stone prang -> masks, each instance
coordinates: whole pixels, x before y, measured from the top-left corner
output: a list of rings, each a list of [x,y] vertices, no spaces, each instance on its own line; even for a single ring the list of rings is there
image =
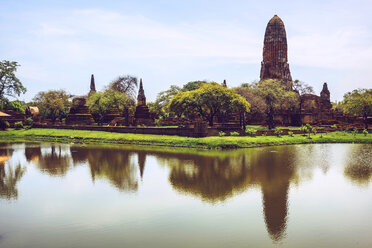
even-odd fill
[[[260,79],[262,80],[271,78],[272,79],[277,79],[281,80],[285,83],[288,88],[290,88],[290,83],[292,79],[289,68],[288,60],[287,55],[287,41],[285,27],[283,22],[276,14],[269,22],[267,25],[264,39],[263,58],[261,65]]]
[[[91,76],[90,91],[91,92],[96,92],[95,81],[93,73]]]

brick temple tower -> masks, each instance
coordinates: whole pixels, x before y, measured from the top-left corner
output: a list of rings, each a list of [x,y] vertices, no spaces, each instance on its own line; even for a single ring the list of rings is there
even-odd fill
[[[285,27],[283,22],[276,14],[268,23],[266,28],[264,40],[263,56],[263,60],[261,63],[261,68],[260,79],[262,80],[271,78],[276,79],[282,80],[291,89],[290,83],[292,79],[289,68],[288,60],[287,55],[287,41]]]

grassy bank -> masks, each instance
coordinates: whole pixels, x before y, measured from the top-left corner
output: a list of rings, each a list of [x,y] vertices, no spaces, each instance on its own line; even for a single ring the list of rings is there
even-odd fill
[[[358,134],[354,137],[351,133],[341,132],[336,132],[325,134],[312,135],[310,139],[301,135],[295,135],[292,137],[285,135],[280,137],[272,136],[244,137],[229,136],[219,137],[194,138],[174,136],[159,135],[137,134],[112,133],[108,132],[96,131],[70,130],[56,129],[44,129],[14,130],[12,129],[7,131],[0,131],[0,141],[43,141],[52,142],[75,143],[84,143],[89,144],[94,143],[147,145],[177,147],[201,148],[212,149],[224,149],[254,147],[276,145],[315,143],[372,143],[372,133],[365,136],[362,134]]]

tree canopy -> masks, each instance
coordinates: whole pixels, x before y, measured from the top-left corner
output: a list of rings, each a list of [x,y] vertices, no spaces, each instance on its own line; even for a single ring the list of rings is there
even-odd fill
[[[4,60],[0,63],[0,100],[3,101],[3,99],[7,96],[15,97],[16,96],[20,96],[21,93],[25,93],[26,92],[26,88],[22,85],[21,81],[16,77],[15,72],[17,71],[17,67],[20,66],[17,62]]]
[[[39,92],[34,98],[35,103],[38,107],[42,116],[49,118],[53,121],[54,123],[57,118],[63,119],[62,118],[66,117],[70,107],[71,103],[68,99],[72,96],[63,90],[49,90],[51,91],[43,92]]]
[[[341,107],[345,113],[350,114],[356,116],[363,116],[363,120],[365,125],[365,128],[368,129],[368,116],[372,116],[372,89],[356,89],[355,91],[349,92],[344,95],[344,98],[341,104]]]
[[[232,90],[224,87],[214,82],[209,83],[202,83],[200,87],[194,90],[182,92],[175,95],[170,102],[168,106],[170,110],[180,116],[182,115],[189,116],[197,113],[200,117],[208,120],[210,126],[213,126],[213,119],[216,115],[225,111],[243,111],[248,112],[250,108],[250,104],[241,96],[237,94]]]
[[[99,118],[99,122],[101,125],[104,117],[104,116],[112,110],[117,109],[122,112],[124,108],[129,106],[133,104],[133,103],[126,94],[120,92],[115,90],[107,90],[103,92],[97,92],[93,94],[90,95],[88,99],[88,106],[90,111],[93,115],[97,115]]]

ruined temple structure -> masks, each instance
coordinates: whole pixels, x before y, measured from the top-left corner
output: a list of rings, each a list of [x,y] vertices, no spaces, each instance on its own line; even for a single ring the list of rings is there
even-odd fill
[[[65,124],[70,125],[90,125],[94,123],[95,122],[89,110],[87,103],[87,96],[81,96],[77,97],[74,97],[72,101],[72,106],[68,115],[65,121]],[[91,78],[90,90],[89,94],[96,91],[95,90],[95,85],[94,76],[92,73]]]
[[[91,76],[90,91],[89,95],[90,94],[96,92],[95,82],[94,75],[93,73]]]
[[[268,23],[266,29],[264,40],[263,56],[263,60],[261,64],[260,80],[269,79],[277,79],[282,80],[285,85],[289,88],[292,87],[290,83],[292,79],[289,68],[287,53],[287,41],[285,27],[283,22],[276,14]]]
[[[90,112],[87,103],[87,98],[84,96],[80,96],[82,97],[77,97],[73,98],[72,102],[72,106],[68,115],[65,121],[66,125],[90,125],[94,123],[94,121],[93,117]]]
[[[135,111],[134,120],[134,125],[143,125],[150,126],[154,125],[154,119],[152,115],[149,111],[149,109],[147,105],[146,104],[146,99],[143,87],[142,79],[140,79],[140,86],[137,99],[137,106]]]

